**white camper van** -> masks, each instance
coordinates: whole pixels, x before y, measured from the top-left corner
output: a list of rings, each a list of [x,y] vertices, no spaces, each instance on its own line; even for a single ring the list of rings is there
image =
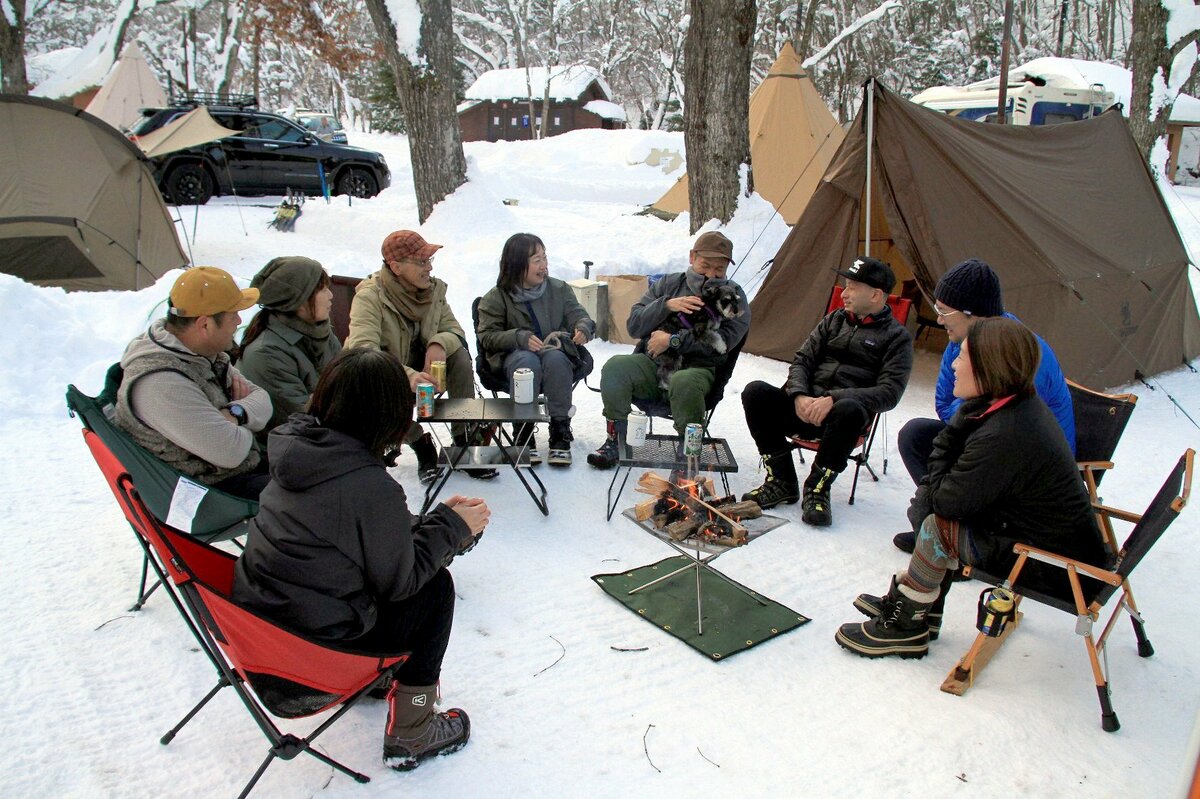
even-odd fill
[[[1048,85],[1046,81],[1031,77],[1019,82],[1011,82],[1011,75],[1007,93],[1007,111],[1009,124],[1024,125],[1048,125],[1081,120],[1097,115],[1116,103],[1115,95],[1101,84],[1078,87]],[[965,119],[992,122],[996,121],[999,90],[998,79],[965,87],[936,86],[911,97],[912,102]]]

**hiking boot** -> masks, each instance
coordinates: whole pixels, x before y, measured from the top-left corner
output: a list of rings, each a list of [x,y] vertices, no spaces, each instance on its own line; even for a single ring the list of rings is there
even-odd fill
[[[623,440],[627,427],[627,421],[606,420],[606,439],[597,450],[587,456],[588,464],[599,469],[609,469],[616,465],[619,459],[619,441]]]
[[[894,536],[893,541],[894,546],[903,552],[910,554],[914,552],[915,548],[916,534],[911,531],[906,531],[898,533]]]
[[[838,473],[814,463],[810,474],[805,483],[802,504],[802,521],[813,526],[830,526],[833,520],[831,507],[830,492],[831,485],[837,477]]]
[[[742,495],[741,501],[754,501],[764,510],[783,504],[795,504],[800,498],[798,480],[790,451],[786,451],[763,457],[763,464],[768,476],[762,485]]]
[[[548,463],[552,466],[570,466],[572,462],[571,447],[573,436],[569,417],[557,417],[550,420],[549,427]]]
[[[857,655],[874,658],[895,655],[905,658],[922,658],[928,653],[930,634],[927,615],[937,596],[937,590],[926,593],[915,592],[900,585],[894,577],[889,592],[881,601],[881,614],[865,622],[843,624],[835,635],[836,643]],[[916,594],[915,598],[905,591]]]
[[[449,754],[462,748],[469,740],[470,726],[469,719],[465,712],[457,708],[442,712],[434,712],[433,708],[438,686],[410,687],[394,681],[387,695],[389,707],[383,747],[383,761],[389,768],[405,771],[413,769],[423,760],[432,756]]]
[[[421,484],[428,485],[436,478],[439,472],[438,459],[438,451],[429,432],[424,434],[410,445],[417,457],[417,475]]]
[[[537,466],[542,462],[540,454],[537,448],[537,442],[535,432],[536,426],[531,423],[522,423],[516,425],[514,429],[514,439],[515,445],[519,448],[526,448],[528,452],[530,466]]]
[[[499,472],[495,469],[460,468],[455,471],[459,471],[474,479],[483,480],[491,480],[498,476]],[[477,432],[472,438],[469,443],[466,434],[453,434],[453,442],[456,447],[477,446],[481,446],[485,443]],[[463,455],[463,462],[469,463],[470,454]]]
[[[888,598],[895,590],[896,576],[892,577],[892,586],[888,594],[882,597],[868,594],[860,594],[853,603],[854,607],[867,617],[874,618],[890,613],[887,604]],[[929,641],[938,640],[941,628],[946,593],[953,579],[943,580],[941,589],[937,598],[932,604],[926,615],[926,619],[929,630]]]

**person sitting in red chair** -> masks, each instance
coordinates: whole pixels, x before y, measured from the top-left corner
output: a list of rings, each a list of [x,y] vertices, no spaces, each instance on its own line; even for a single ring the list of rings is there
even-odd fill
[[[748,428],[764,461],[768,479],[761,485],[741,498],[754,501],[765,509],[800,500],[800,489],[787,436],[797,435],[822,441],[804,485],[802,521],[813,526],[831,525],[830,488],[872,417],[896,406],[907,386],[913,359],[912,337],[892,315],[887,296],[897,281],[889,265],[873,258],[860,257],[838,274],[844,277],[843,308],[832,311],[819,322],[794,356],[787,382],[782,388],[757,380],[744,388],[742,398]]]
[[[434,713],[438,680],[452,625],[455,594],[447,564],[474,544],[489,521],[490,511],[482,499],[454,496],[418,520],[410,515],[404,490],[387,472],[387,459],[395,454],[413,421],[414,398],[403,364],[392,354],[358,347],[343,352],[323,371],[305,413],[297,413],[269,435],[268,446],[272,481],[260,496],[260,511],[251,524],[245,549],[236,566],[232,597],[242,605],[295,630],[356,652],[388,654],[412,652],[397,670],[386,694],[389,707],[383,750],[384,763],[397,770],[412,769],[427,757],[454,752],[467,742],[470,730],[468,715],[459,709]]]

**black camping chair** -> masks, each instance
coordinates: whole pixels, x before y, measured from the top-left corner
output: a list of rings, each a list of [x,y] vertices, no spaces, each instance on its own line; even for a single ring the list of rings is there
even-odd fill
[[[653,433],[653,421],[655,417],[672,420],[670,403],[664,400],[648,400],[635,398],[632,404],[648,416],[649,431],[644,445],[632,448],[622,441],[618,463],[608,488],[606,514],[606,520],[611,520],[633,468],[671,469],[676,470],[686,468],[686,462],[680,459],[677,446],[679,439],[675,434],[659,435]],[[727,352],[725,359],[715,370],[713,385],[705,396],[705,414],[702,424],[702,451],[699,461],[700,470],[719,474],[724,494],[731,493],[727,474],[738,472],[738,463],[724,438],[713,438],[708,435],[710,422],[717,406],[723,398],[728,383],[732,376],[747,336]],[[621,478],[620,486],[616,486],[617,479]]]
[[[1188,449],[1183,454],[1144,513],[1138,514],[1102,505],[1095,505],[1097,512],[1105,516],[1134,524],[1133,530],[1105,569],[1024,544],[1016,544],[1013,549],[1018,558],[1008,576],[1003,580],[971,567],[963,569],[969,576],[994,585],[1001,584],[1013,590],[1018,608],[1022,598],[1031,599],[1075,616],[1075,632],[1084,639],[1102,711],[1102,728],[1110,733],[1121,727],[1111,705],[1109,680],[1099,658],[1103,654],[1107,665],[1106,642],[1123,609],[1129,612],[1140,657],[1150,657],[1155,652],[1145,633],[1143,621],[1132,595],[1129,579],[1131,573],[1188,503],[1196,451]],[[1001,637],[988,637],[981,632],[968,652],[951,671],[942,686],[943,691],[962,694],[1020,619],[1014,606],[1014,615]],[[1034,578],[1039,588],[1024,585],[1022,577],[1030,560],[1036,561],[1043,571],[1062,578],[1057,569],[1064,570],[1069,593],[1065,595],[1054,590],[1053,584]],[[1120,595],[1097,640],[1093,635],[1093,626],[1119,588]]]
[[[1068,380],[1066,380],[1073,407],[1076,436],[1076,459],[1093,503],[1099,502],[1098,485],[1106,472],[1114,467],[1112,457],[1139,399],[1133,394],[1108,394],[1095,391]],[[1116,552],[1116,539],[1110,520],[1102,514],[1097,515],[1109,549]]]
[[[70,415],[79,417],[86,429],[96,435],[126,469],[150,513],[158,520],[165,521],[169,516],[176,489],[182,480],[193,482],[190,477],[172,468],[136,443],[112,421],[122,373],[119,364],[114,364],[107,372],[105,389],[96,398],[84,394],[73,385],[68,386],[66,400]],[[235,539],[245,533],[249,520],[258,513],[258,503],[206,486],[204,495],[194,513],[188,534],[199,540],[212,543]],[[144,557],[137,598],[131,610],[138,610],[158,586],[157,581],[147,589],[149,559]]]

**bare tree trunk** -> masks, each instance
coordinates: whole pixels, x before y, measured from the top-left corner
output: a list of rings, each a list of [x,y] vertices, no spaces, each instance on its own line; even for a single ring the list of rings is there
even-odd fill
[[[0,88],[4,93],[23,95],[27,95],[29,90],[25,59],[25,0],[10,0],[14,20],[9,20],[4,12],[0,10],[0,73],[2,77]]]
[[[689,0],[691,20],[685,43],[685,142],[689,183],[690,224],[692,233],[713,217],[728,223],[736,209],[739,190],[739,167],[749,159],[748,112],[750,64],[756,17],[756,0]]]
[[[247,8],[242,0],[225,0],[222,6],[220,21],[217,58],[220,78],[216,87],[217,94],[225,94],[229,92],[238,66],[238,56]]]
[[[415,66],[398,49],[395,26],[387,10],[386,0],[365,0],[374,25],[396,77],[396,85],[409,136],[411,161],[420,222],[424,224],[436,204],[452,193],[466,181],[466,167],[455,104],[454,59],[457,42],[452,26],[452,12],[449,0],[419,0],[422,16],[418,53],[424,62]]]
[[[811,55],[810,46],[815,20],[817,10],[819,5],[818,0],[810,0],[809,4],[806,10],[802,27],[797,31],[797,41],[794,49],[802,61]]]
[[[1157,80],[1169,80],[1172,64],[1178,54],[1200,36],[1200,31],[1193,31],[1168,47],[1166,35],[1168,12],[1159,0],[1133,0],[1132,34],[1127,53],[1133,75],[1129,119],[1131,132],[1147,163],[1156,141],[1165,134],[1167,121],[1174,99],[1153,107],[1153,87]],[[1179,86],[1168,86],[1172,92],[1178,91]],[[1157,166],[1150,163],[1152,170]]]

